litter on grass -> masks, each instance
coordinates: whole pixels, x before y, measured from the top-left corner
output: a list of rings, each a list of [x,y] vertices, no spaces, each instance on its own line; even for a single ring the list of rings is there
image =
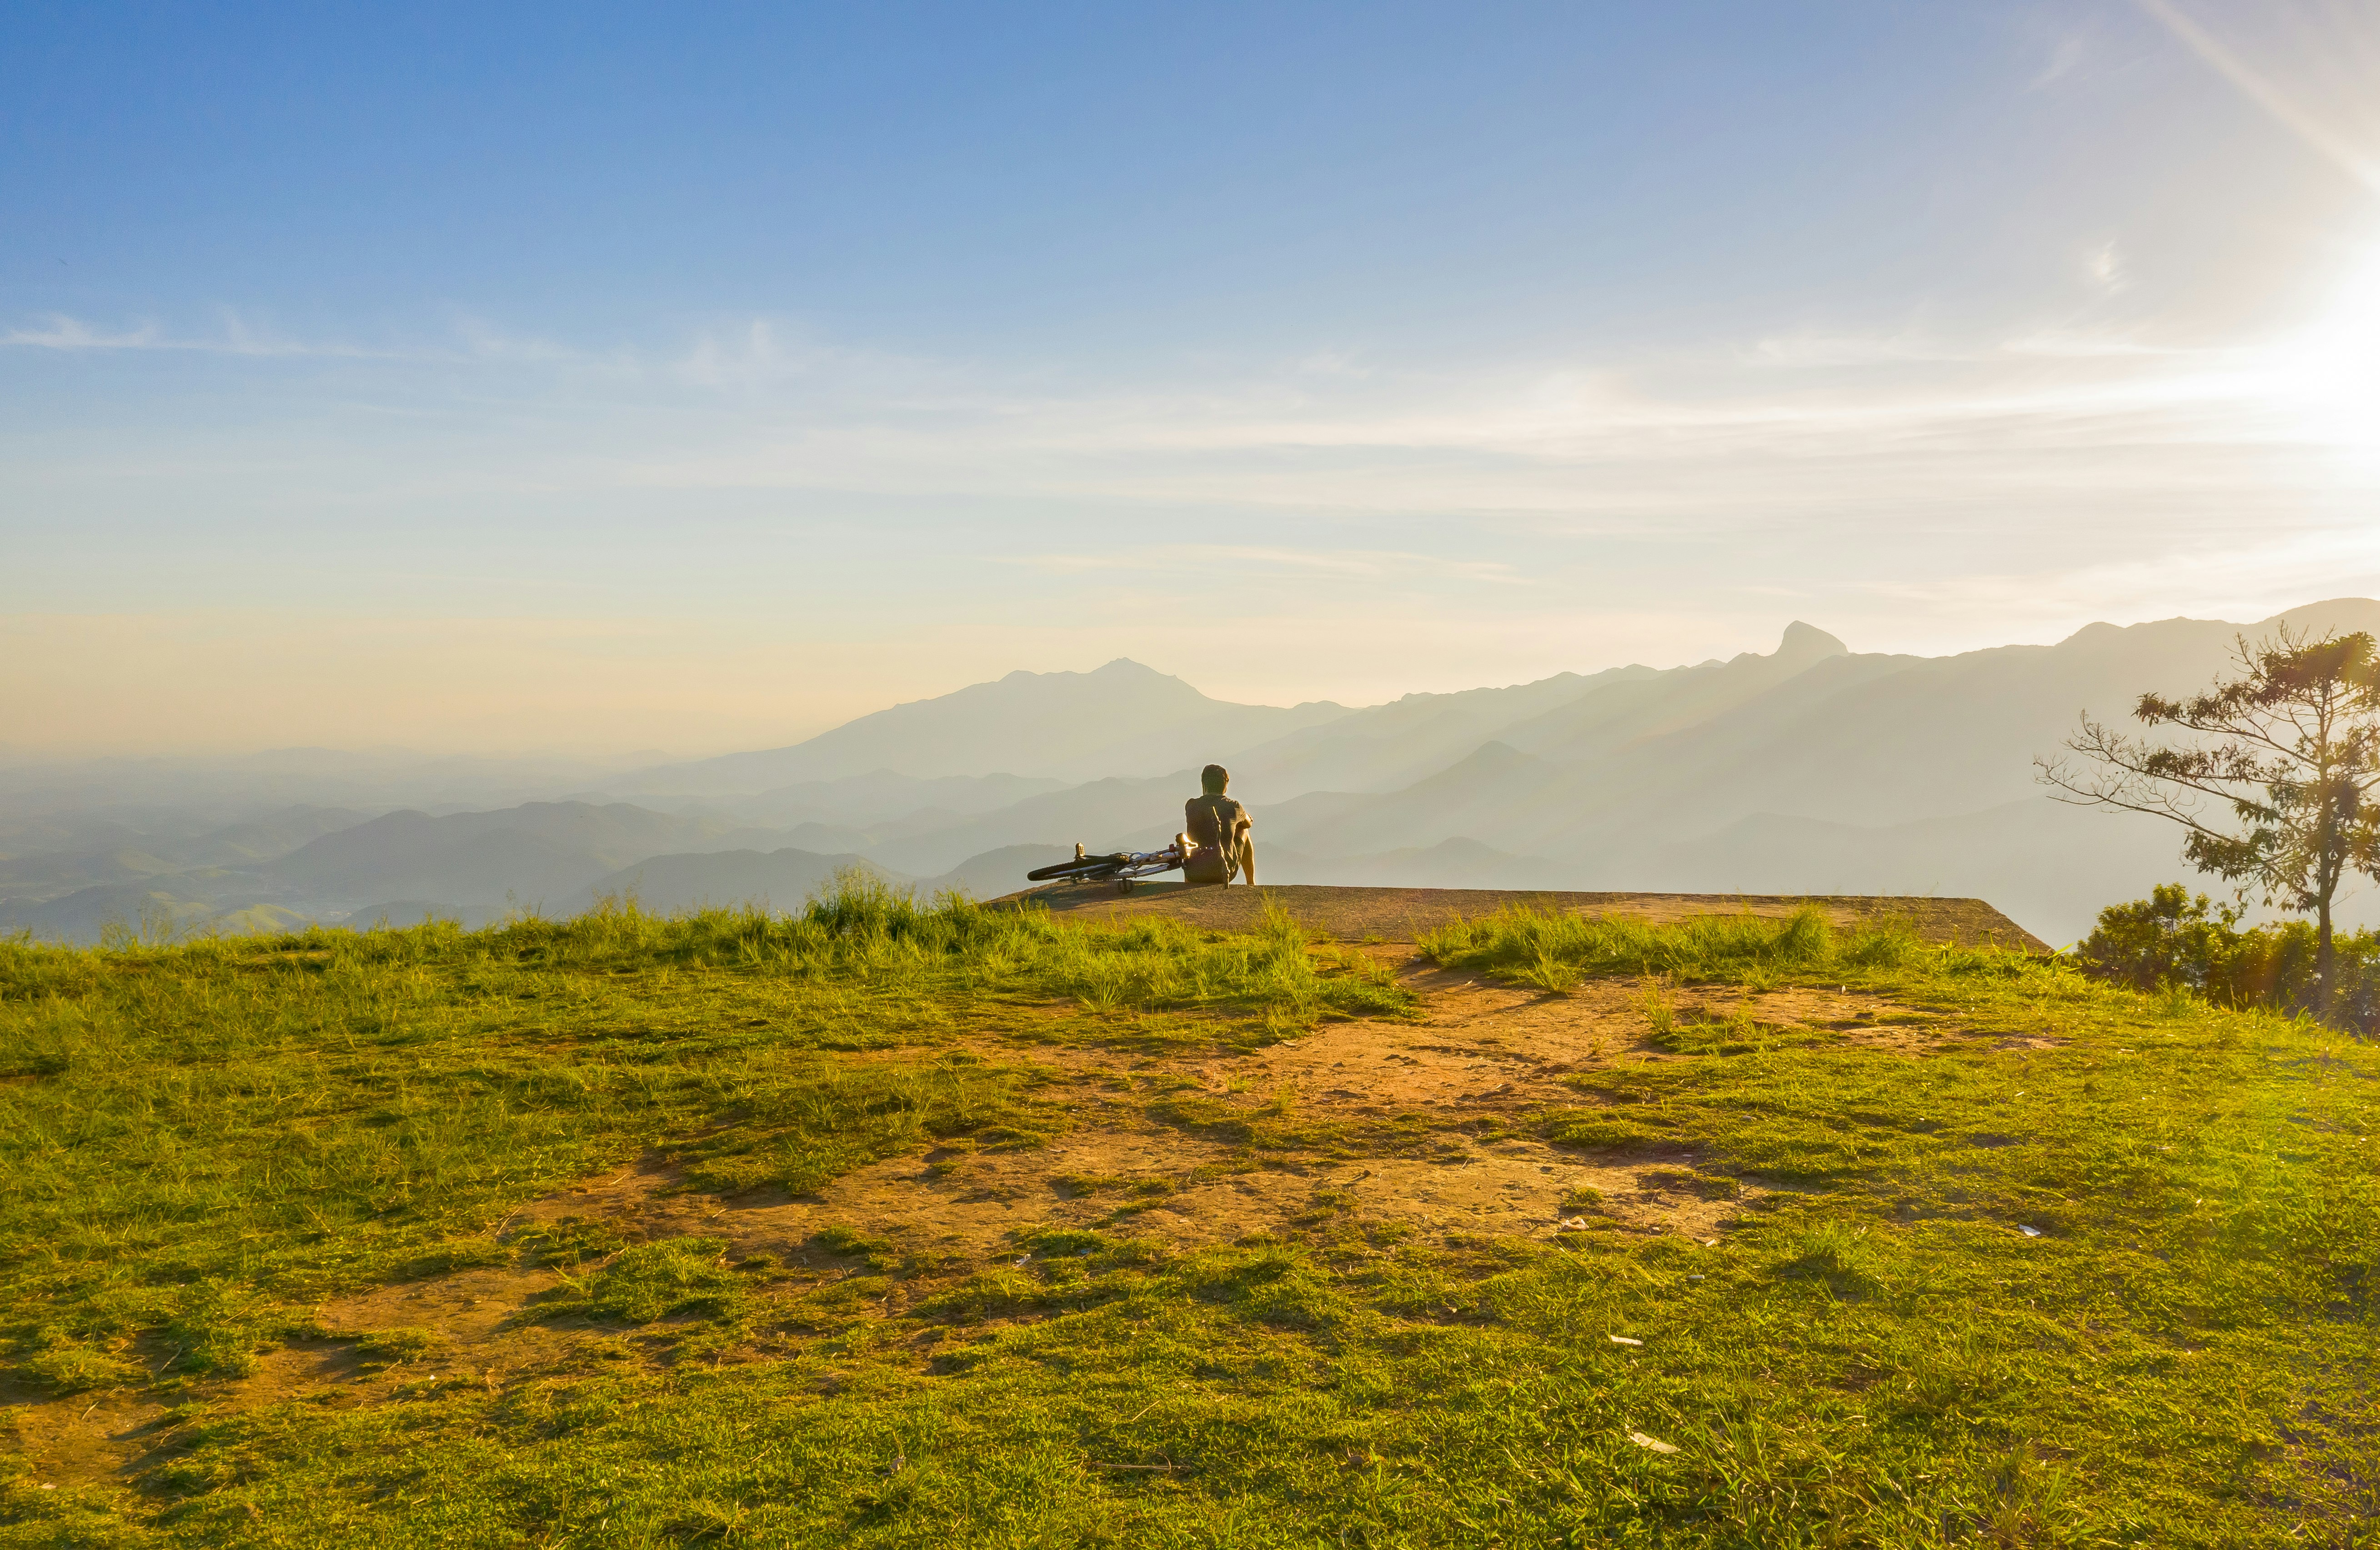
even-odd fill
[[[2020,1225],[2018,1229],[2021,1233],[2029,1238],[2037,1238],[2043,1235],[2040,1229],[2029,1226]]]
[[[1607,1336],[1611,1343],[1633,1347],[1639,1347],[1643,1346],[1643,1340],[1639,1339],[1614,1335]]]
[[[1680,1450],[1676,1446],[1658,1440],[1639,1432],[1632,1432],[1627,1434],[1631,1442],[1643,1448],[1660,1454],[1677,1454]]]
[[[1563,1230],[1585,1230],[1589,1225],[1583,1216],[1573,1216],[1561,1219],[1559,1224],[1559,1227]]]

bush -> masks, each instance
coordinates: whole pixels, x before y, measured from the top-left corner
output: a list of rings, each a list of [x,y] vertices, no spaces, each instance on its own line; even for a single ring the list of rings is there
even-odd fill
[[[2316,932],[2305,920],[2240,930],[2240,912],[2174,884],[2155,887],[2150,898],[2106,908],[2090,935],[2073,954],[2087,973],[2145,992],[2185,990],[2218,1006],[2235,1009],[2260,1007],[2293,1014],[2315,1014],[2321,1002],[2315,979]],[[2365,1036],[2380,1031],[2380,934],[2365,931],[2334,935],[2336,992],[2328,1021]]]

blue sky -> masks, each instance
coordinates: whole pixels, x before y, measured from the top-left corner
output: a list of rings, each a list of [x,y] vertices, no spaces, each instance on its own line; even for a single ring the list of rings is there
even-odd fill
[[[399,743],[427,748],[711,751],[786,741],[862,711],[1019,668],[1086,667],[1128,653],[1232,699],[1351,701],[1758,648],[1802,616],[1864,649],[1940,653],[2183,612],[2246,618],[2380,579],[2380,17],[2369,6],[2114,5],[619,7],[9,7],[0,210],[0,744],[41,752]]]

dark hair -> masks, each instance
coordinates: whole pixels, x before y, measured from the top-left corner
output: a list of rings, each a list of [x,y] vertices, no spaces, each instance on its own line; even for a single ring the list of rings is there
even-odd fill
[[[1201,782],[1204,792],[1208,794],[1223,794],[1228,785],[1230,777],[1227,770],[1219,764],[1210,763],[1204,768],[1201,774]]]

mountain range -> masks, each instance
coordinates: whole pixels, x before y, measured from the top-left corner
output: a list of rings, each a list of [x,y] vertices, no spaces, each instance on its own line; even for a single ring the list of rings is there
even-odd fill
[[[1770,652],[1665,669],[1633,665],[1353,708],[1319,702],[1286,708],[1231,704],[1126,659],[1088,673],[1018,674],[873,714],[788,748],[622,769],[319,754],[195,767],[182,802],[165,762],[0,769],[0,930],[86,940],[113,921],[172,931],[226,918],[238,926],[449,914],[477,922],[519,908],[567,913],[627,892],[653,909],[761,899],[788,908],[844,867],[868,867],[897,882],[995,896],[1072,846],[1152,848],[1172,837],[1200,764],[1222,762],[1255,816],[1262,880],[1467,886],[1983,896],[2048,940],[2072,940],[2101,907],[2187,873],[2168,825],[2054,804],[2034,782],[2033,758],[2056,753],[2082,713],[2119,721],[2142,691],[2197,689],[2226,669],[2236,641],[2285,624],[2313,632],[2380,629],[2380,603],[2347,598],[2245,625],[2190,619],[2089,627],[2061,641],[1931,657],[1861,653],[1798,621]],[[410,777],[440,801],[385,800]]]

